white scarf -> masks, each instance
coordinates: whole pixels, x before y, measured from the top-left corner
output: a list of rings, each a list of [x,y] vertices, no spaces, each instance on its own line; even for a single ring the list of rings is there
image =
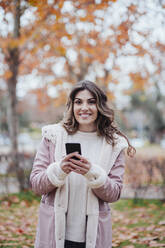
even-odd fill
[[[66,217],[68,202],[68,178],[65,179],[65,184],[57,188],[54,201],[55,221],[55,230],[56,248],[64,248],[65,234],[66,221]],[[99,212],[99,205],[98,198],[93,193],[91,188],[88,188],[87,201],[87,220],[86,243],[86,248],[95,248],[96,244],[97,233]],[[68,134],[61,124],[56,124],[50,125],[44,127],[42,131],[43,136],[55,144],[55,161],[61,161],[62,157],[66,155],[65,148],[65,143],[67,142],[67,138]],[[127,147],[127,141],[122,137],[116,135],[117,139],[117,143],[114,147],[106,142],[105,138],[104,138],[99,160],[98,162],[108,175],[113,165],[114,165],[115,161],[121,150]]]

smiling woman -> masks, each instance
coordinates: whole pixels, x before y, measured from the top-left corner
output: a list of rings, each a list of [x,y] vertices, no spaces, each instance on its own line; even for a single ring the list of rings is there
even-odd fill
[[[76,94],[74,102],[73,107],[74,116],[76,120],[79,124],[79,130],[82,131],[89,132],[96,131],[96,121],[98,113],[97,107],[96,104],[96,100],[94,96],[87,90],[82,90],[84,91],[81,91]]]
[[[42,195],[36,239],[35,248],[41,248],[45,247],[54,248],[111,248],[112,238],[111,219],[109,203],[116,201],[120,198],[124,168],[124,151],[126,147],[129,156],[134,150],[125,135],[121,133],[114,123],[114,111],[107,106],[107,98],[103,91],[95,84],[89,81],[84,80],[76,84],[69,95],[65,115],[61,123],[47,126],[43,128],[43,138],[39,147],[34,163],[30,179],[33,190],[37,193]],[[66,155],[65,146],[68,142],[73,148],[73,143],[77,143],[81,149],[81,155],[76,151]]]

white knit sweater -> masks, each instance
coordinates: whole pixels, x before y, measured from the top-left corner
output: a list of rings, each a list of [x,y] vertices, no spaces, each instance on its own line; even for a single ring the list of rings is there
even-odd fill
[[[68,206],[66,224],[66,240],[74,241],[79,242],[85,242],[86,226],[86,216],[87,194],[87,183],[91,181],[96,176],[97,172],[93,168],[93,173],[91,173],[92,169],[88,172],[88,176],[86,178],[83,176],[73,172],[69,174],[69,189]],[[90,161],[92,166],[95,167],[95,165],[99,159],[99,151],[101,150],[103,139],[102,137],[98,137],[96,132],[90,132],[90,133],[78,131],[76,134],[68,136],[67,142],[74,143],[80,143],[81,147],[82,155]],[[104,176],[104,170],[99,170]]]

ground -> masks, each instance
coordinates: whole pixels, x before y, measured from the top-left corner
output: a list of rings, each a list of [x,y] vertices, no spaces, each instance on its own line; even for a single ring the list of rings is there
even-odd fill
[[[165,203],[157,200],[136,200],[134,203],[134,200],[125,200],[123,199],[112,205],[113,230],[113,247],[137,248],[158,247],[165,247]]]
[[[158,247],[165,247],[165,203],[157,200],[139,200],[135,201],[122,199],[115,203],[111,204],[113,227],[113,247],[137,248]],[[6,197],[1,197],[0,212],[0,248],[22,248],[33,247],[37,220],[37,212],[39,204],[39,198],[35,196],[30,192],[26,192],[24,193],[11,195]]]

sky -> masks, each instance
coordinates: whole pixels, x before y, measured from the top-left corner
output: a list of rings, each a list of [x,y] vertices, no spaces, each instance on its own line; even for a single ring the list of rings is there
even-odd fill
[[[104,16],[103,24],[98,22],[98,30],[101,25],[105,26],[101,35],[104,39],[112,30],[109,28],[111,24],[118,26],[121,22],[127,18],[127,7],[132,3],[137,4],[140,12],[142,13],[146,12],[146,14],[141,16],[135,23],[132,31],[130,34],[131,39],[134,44],[140,44],[146,49],[154,46],[155,42],[159,41],[160,43],[165,44],[165,8],[160,7],[160,2],[165,5],[165,0],[117,0],[111,7],[107,8],[106,13],[99,11],[96,12],[96,16]],[[121,70],[120,73],[115,71],[113,76],[117,78],[120,83],[117,85],[110,85],[110,89],[115,93],[118,106],[121,107],[128,104],[129,100],[129,97],[123,96],[122,91],[129,88],[131,84],[131,81],[128,75],[131,72],[136,72],[137,68],[143,71],[145,67],[152,75],[156,69],[149,56],[139,57],[133,55],[136,54],[136,49],[128,42],[127,45],[121,50],[118,58],[116,64],[120,66]],[[36,70],[34,70],[31,75],[24,77],[20,76],[17,88],[18,97],[22,98],[29,90],[45,84],[47,79],[36,76]],[[7,33],[13,29],[13,22],[12,15],[7,15],[8,26],[2,21],[3,13],[2,9],[0,7],[0,33],[3,37],[7,36]],[[27,10],[21,20],[21,25],[25,26],[34,21],[35,17],[34,13],[35,9],[31,9],[31,11]],[[61,59],[55,63],[53,69],[55,74],[59,75],[63,73],[64,60]],[[70,1],[65,1],[63,12],[69,11],[74,13],[74,9]],[[67,55],[73,63],[77,56],[74,50],[71,49],[67,51]],[[91,27],[90,25],[82,25],[82,23],[77,23],[77,29],[81,31],[82,29],[88,32]],[[111,70],[113,62],[113,56],[110,56],[105,65],[106,69]],[[49,93],[52,97],[57,95],[56,89],[50,87]],[[165,84],[164,80],[159,82],[162,91],[165,95]],[[95,75],[89,73],[86,78],[90,80],[95,80]],[[146,39],[143,35],[139,35],[149,31],[150,35]],[[4,69],[4,65],[0,62],[0,75]],[[102,71],[102,67],[97,67],[97,72],[101,75]],[[77,15],[83,16],[84,12],[80,10]],[[134,21],[135,16],[131,15],[130,18]],[[72,27],[68,26],[71,33],[72,31]],[[2,59],[2,55],[0,53],[0,60]],[[50,4],[53,0],[49,0]]]

